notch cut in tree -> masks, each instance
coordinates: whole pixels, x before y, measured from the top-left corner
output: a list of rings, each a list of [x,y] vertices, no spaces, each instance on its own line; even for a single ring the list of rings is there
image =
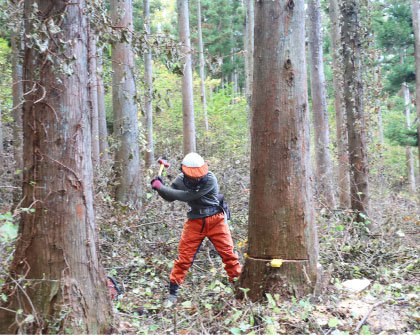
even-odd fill
[[[243,271],[238,283],[239,288],[249,288],[248,296],[253,300],[262,299],[266,293],[278,293],[284,296],[300,296],[312,292],[317,278],[317,266],[318,252],[311,181],[308,102],[307,97],[305,49],[304,0],[284,1],[260,1],[255,4],[255,37],[251,137],[251,181],[248,238],[248,254]],[[280,267],[271,266],[273,258],[282,260]],[[238,290],[238,296],[243,296],[242,290]]]
[[[106,286],[106,280],[97,248],[97,234],[93,204],[93,185],[88,95],[88,50],[87,21],[85,16],[86,4],[84,0],[69,5],[67,1],[41,1],[25,0],[25,31],[40,32],[57,25],[50,35],[46,53],[30,46],[33,42],[32,35],[26,34],[23,80],[25,96],[23,110],[24,151],[23,194],[22,207],[29,209],[22,214],[13,262],[4,289],[8,300],[0,311],[0,333],[27,333],[31,334],[52,333],[65,333],[69,329],[74,333],[105,333],[110,331],[113,312]],[[69,60],[72,55],[75,60],[69,64],[68,72],[63,74],[62,59],[54,56],[60,54],[60,48],[65,48],[64,53]],[[74,41],[69,44],[62,41]]]

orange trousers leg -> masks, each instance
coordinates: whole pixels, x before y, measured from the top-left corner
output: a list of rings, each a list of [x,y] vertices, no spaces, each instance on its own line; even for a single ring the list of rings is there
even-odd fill
[[[228,226],[225,222],[223,213],[220,213],[203,219],[187,220],[184,227],[179,245],[179,255],[175,262],[170,275],[170,281],[173,283],[182,284],[189,269],[193,262],[195,256],[201,243],[206,236],[209,238],[222,258],[225,268],[230,280],[239,277],[241,270],[241,266],[238,260],[238,256],[234,251],[233,243]]]

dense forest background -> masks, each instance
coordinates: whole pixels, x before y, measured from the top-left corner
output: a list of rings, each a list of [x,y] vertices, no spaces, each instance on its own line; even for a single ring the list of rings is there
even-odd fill
[[[255,56],[252,26],[255,2],[247,0],[208,0],[194,1],[157,0],[125,2],[132,12],[132,25],[124,26],[114,17],[122,14],[115,8],[117,1],[87,1],[85,11],[89,28],[89,60],[95,59],[94,70],[85,77],[85,84],[95,88],[95,102],[89,97],[89,111],[97,106],[97,128],[92,127],[92,170],[94,180],[92,189],[93,219],[105,274],[115,278],[124,292],[106,313],[113,316],[111,323],[115,333],[244,334],[420,334],[419,177],[418,126],[415,55],[416,50],[412,3],[407,0],[356,1],[360,9],[357,25],[360,81],[364,95],[358,95],[365,115],[353,123],[365,135],[362,151],[368,163],[364,172],[369,184],[369,193],[356,188],[355,193],[343,184],[343,147],[345,122],[337,117],[337,105],[338,77],[346,78],[344,72],[336,72],[344,46],[335,45],[333,30],[344,18],[332,16],[334,1],[306,1],[306,61],[298,65],[306,67],[310,121],[311,183],[319,243],[319,263],[323,266],[313,295],[291,295],[286,299],[280,294],[266,293],[263,300],[248,299],[245,288],[241,301],[237,299],[239,288],[230,284],[224,275],[222,262],[209,240],[203,245],[182,288],[181,299],[176,308],[166,308],[161,304],[167,293],[168,275],[173,264],[187,209],[185,204],[163,202],[150,187],[150,179],[157,174],[159,157],[165,157],[172,165],[163,173],[167,184],[179,173],[179,164],[186,152],[196,151],[203,156],[216,176],[233,214],[229,224],[235,245],[244,264],[247,251],[252,165],[251,159],[253,112],[266,96],[252,85],[252,69],[259,58]],[[77,69],[73,55],[68,55],[65,41],[54,50],[51,42],[61,29],[56,21],[37,20],[37,1],[25,1],[25,15],[22,1],[0,1],[0,172],[0,300],[5,307],[15,292],[41,289],[21,275],[13,277],[10,267],[19,273],[19,265],[12,265],[17,253],[19,222],[41,213],[35,201],[25,198],[25,157],[22,146],[22,128],[30,126],[30,119],[19,116],[25,97],[36,91],[41,100],[49,94],[22,79],[22,66],[29,64],[27,57],[46,57],[33,62],[34,73],[43,66],[43,60],[55,62],[56,66],[51,72],[71,77]],[[137,148],[123,158],[121,130],[127,117],[117,113],[116,75],[126,76],[131,70],[135,85],[130,88],[132,117],[130,124],[137,132],[131,140]],[[22,301],[13,313],[18,328],[42,323],[37,308]],[[53,311],[52,307],[45,307],[56,318],[47,322],[50,333],[75,333],[82,328],[64,326],[72,308]],[[311,70],[320,67],[312,57],[320,50],[325,79],[324,104],[319,115],[315,89],[320,87]],[[180,33],[180,3],[187,3],[191,46],[189,50]],[[186,75],[185,54],[191,55],[192,83],[192,100],[186,105],[184,80]],[[133,68],[117,69],[122,64],[119,45],[124,45],[132,52]],[[23,17],[31,19],[35,29],[24,31]],[[316,6],[320,11],[320,25],[311,24]],[[186,128],[186,109],[191,111],[193,127]],[[135,168],[126,164],[133,156],[138,158]],[[95,278],[96,289],[105,283]],[[121,177],[129,175],[134,179],[125,182]],[[103,300],[95,297],[96,304],[105,305]],[[355,283],[367,286],[347,287]],[[94,115],[84,115],[91,121]]]

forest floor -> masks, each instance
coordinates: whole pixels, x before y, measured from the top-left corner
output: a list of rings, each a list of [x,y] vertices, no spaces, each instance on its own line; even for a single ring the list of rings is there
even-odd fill
[[[97,178],[96,208],[103,262],[108,275],[115,277],[124,292],[114,304],[116,315],[116,328],[120,334],[335,334],[420,334],[420,207],[417,201],[387,182],[385,177],[376,176],[371,179],[372,231],[367,233],[365,226],[352,221],[351,212],[317,208],[317,221],[320,246],[320,260],[324,269],[322,282],[323,290],[320,295],[280,300],[278,296],[267,296],[267,301],[260,303],[235,299],[234,288],[228,281],[220,258],[208,240],[203,244],[180,292],[180,299],[176,306],[165,308],[163,304],[168,293],[169,274],[177,254],[177,247],[188,207],[181,203],[167,203],[151,190],[148,183],[144,184],[145,196],[143,208],[137,212],[116,206],[109,194],[107,178]],[[223,162],[215,159],[208,163],[217,176],[232,212],[230,226],[236,248],[242,256],[246,249],[249,184],[248,163],[239,161]],[[12,242],[5,239],[0,242],[0,263],[6,265],[12,250]],[[11,206],[10,192],[0,200],[0,214],[7,212]],[[166,180],[170,180],[178,174],[175,168],[169,170]],[[0,185],[7,185],[11,178],[2,176]],[[7,275],[3,268],[0,276]],[[4,188],[0,194],[7,194]]]

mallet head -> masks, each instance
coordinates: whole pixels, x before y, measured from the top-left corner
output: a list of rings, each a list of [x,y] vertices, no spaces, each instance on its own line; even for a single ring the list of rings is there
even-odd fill
[[[160,165],[164,165],[164,167],[168,168],[170,165],[167,161],[161,158],[159,158],[158,162]]]

